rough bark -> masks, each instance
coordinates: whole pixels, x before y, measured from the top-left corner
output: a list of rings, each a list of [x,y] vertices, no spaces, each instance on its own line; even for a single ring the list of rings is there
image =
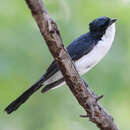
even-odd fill
[[[81,79],[67,51],[64,47],[60,34],[59,30],[56,23],[49,15],[46,9],[42,0],[26,0],[26,2],[32,13],[32,15],[36,21],[37,24],[43,37],[44,38],[49,49],[54,58],[55,58],[56,62],[60,69],[68,86],[79,103],[85,110],[87,113],[87,115],[81,117],[88,117],[90,121],[91,121],[97,125],[101,130],[118,130],[117,126],[116,125],[113,120],[112,116],[108,114],[98,102],[99,99],[103,97],[102,96],[98,97],[91,91],[90,91],[86,82]]]

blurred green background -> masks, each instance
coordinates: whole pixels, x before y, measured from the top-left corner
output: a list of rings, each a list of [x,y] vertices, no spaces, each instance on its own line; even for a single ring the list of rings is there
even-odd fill
[[[62,87],[53,91],[51,91],[43,95],[39,91],[28,100],[22,107],[12,114],[8,115],[3,111],[5,107],[38,79],[39,79],[53,59],[38,29],[24,0],[19,1],[17,0],[2,0],[0,6],[0,130],[97,130],[96,126],[88,121],[87,119],[83,119],[78,116],[81,114],[85,114],[84,110],[79,105],[69,90],[67,86]],[[44,0],[46,7],[51,15],[56,21],[59,26],[64,43],[67,45],[77,37],[84,33],[88,32],[88,24],[94,19],[101,16],[118,17],[117,29],[115,41],[108,55],[93,69],[83,77],[89,82],[89,87],[97,93],[97,95],[103,94],[106,96],[101,101],[102,105],[112,114],[116,122],[121,130],[130,130],[130,58],[130,5],[130,1],[128,0],[78,0]]]

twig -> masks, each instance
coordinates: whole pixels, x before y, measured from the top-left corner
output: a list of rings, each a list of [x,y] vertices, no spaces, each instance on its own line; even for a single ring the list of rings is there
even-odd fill
[[[63,75],[66,82],[73,94],[76,98],[81,106],[84,108],[87,113],[87,118],[88,116],[89,120],[96,124],[101,130],[118,130],[117,126],[114,123],[113,119],[103,108],[98,102],[98,100],[103,96],[98,97],[91,91],[88,89],[87,84],[88,83],[83,82],[83,81],[80,77],[67,51],[64,47],[60,34],[59,30],[55,22],[49,15],[45,8],[44,4],[43,4],[42,0],[26,0],[26,2],[32,13],[32,15],[35,19],[37,23],[41,33],[46,42],[50,51],[55,59],[57,64],[59,67]]]

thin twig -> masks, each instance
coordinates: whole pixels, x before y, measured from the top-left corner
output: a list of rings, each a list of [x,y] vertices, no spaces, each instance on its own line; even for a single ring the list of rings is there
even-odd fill
[[[98,100],[103,96],[98,97],[91,91],[88,89],[87,84],[88,83],[83,82],[83,81],[80,77],[67,51],[64,47],[60,34],[59,30],[55,22],[49,15],[42,1],[43,0],[26,0],[26,2],[32,13],[32,15],[35,19],[38,26],[42,35],[46,42],[50,51],[55,59],[57,64],[59,67],[63,75],[66,82],[73,94],[76,98],[80,105],[84,108],[87,113],[87,118],[88,116],[89,120],[96,124],[101,130],[118,130],[117,126],[116,125],[113,120],[112,116],[109,115],[98,102]]]

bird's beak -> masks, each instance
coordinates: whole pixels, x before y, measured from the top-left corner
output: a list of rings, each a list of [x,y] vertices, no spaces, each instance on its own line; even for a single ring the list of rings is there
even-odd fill
[[[116,17],[115,19],[111,19],[109,25],[111,25],[117,21]]]

